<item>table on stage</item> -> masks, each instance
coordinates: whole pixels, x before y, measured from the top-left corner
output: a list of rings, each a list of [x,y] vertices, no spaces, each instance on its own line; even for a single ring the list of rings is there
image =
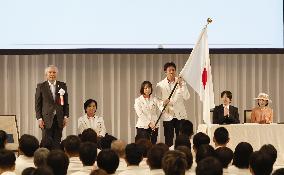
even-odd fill
[[[230,140],[227,146],[233,150],[233,152],[238,143],[243,142],[247,142],[251,144],[254,150],[255,151],[259,149],[262,145],[267,144],[272,144],[277,150],[277,159],[275,165],[284,165],[284,129],[284,124],[260,124],[250,123],[246,123],[244,124],[238,124],[224,125],[212,124],[208,125],[204,124],[199,125],[198,128],[197,132],[201,132],[205,133],[209,136],[211,141],[211,145],[214,145],[213,140],[214,132],[216,128],[221,127],[225,127],[228,131]]]

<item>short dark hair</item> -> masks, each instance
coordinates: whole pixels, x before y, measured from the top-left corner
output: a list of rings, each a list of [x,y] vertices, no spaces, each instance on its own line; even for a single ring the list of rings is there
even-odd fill
[[[5,143],[7,140],[7,134],[4,130],[0,130],[0,149],[6,148],[5,147]]]
[[[283,175],[284,173],[284,168],[280,168],[276,170],[271,174],[274,175]]]
[[[47,164],[52,170],[54,174],[55,175],[66,175],[69,163],[69,159],[68,157],[63,151],[59,150],[52,150],[49,154],[47,158]]]
[[[81,143],[79,150],[79,157],[84,166],[92,166],[95,162],[97,158],[97,145],[95,143],[89,142],[83,142],[85,143]]]
[[[245,142],[241,142],[236,146],[233,157],[233,162],[232,164],[239,168],[249,168],[249,160],[250,156],[253,152],[253,148],[250,143]]]
[[[162,160],[162,168],[165,174],[166,175],[184,175],[187,167],[187,163],[185,154],[183,152],[175,150],[176,151],[170,151],[166,152]]]
[[[197,163],[196,171],[196,175],[221,175],[223,174],[223,170],[222,165],[219,161],[219,160],[213,157],[208,157],[202,160]]]
[[[4,149],[0,149],[0,168],[3,169],[10,169],[14,166],[15,166],[16,157],[14,153],[12,151]]]
[[[191,148],[191,144],[188,136],[184,135],[178,135],[175,140],[174,148],[177,148],[179,146],[185,146],[189,148],[190,150]]]
[[[23,134],[19,140],[19,148],[24,154],[25,155],[28,157],[33,157],[34,153],[39,147],[39,142],[36,137],[32,136],[33,135],[24,134],[24,136]]]
[[[115,151],[114,151],[110,149],[105,149],[101,151],[100,151],[97,158],[97,164],[99,168],[104,170],[109,174],[114,174],[119,165],[119,158]]]
[[[218,144],[226,144],[229,140],[229,134],[228,130],[224,127],[221,127],[217,128],[214,132],[214,136],[215,140],[217,143]]]
[[[201,132],[198,132],[200,133],[195,134],[193,138],[193,147],[197,150],[200,146],[200,145],[204,144],[208,144],[210,143],[210,139],[209,136]]]
[[[51,169],[47,166],[43,167],[39,167],[36,169],[35,170],[33,173],[33,175],[53,175],[53,173]]]
[[[168,67],[174,67],[176,71],[176,66],[174,62],[168,62],[164,64],[164,71],[166,71]]]
[[[226,90],[221,93],[221,98],[226,94],[227,97],[231,100],[232,100],[232,92]]]
[[[193,125],[191,121],[187,120],[182,120],[180,126],[180,131],[179,131],[181,135],[188,135],[186,136],[190,137],[192,136],[194,132],[193,131]]]
[[[149,81],[143,81],[140,88],[140,94],[142,95],[146,95],[144,93],[144,89],[147,84],[151,89],[151,91],[150,96],[153,92],[152,83]]]
[[[25,168],[22,172],[21,175],[33,175],[36,169],[35,167],[29,167]]]
[[[220,147],[215,150],[216,157],[222,164],[223,168],[228,168],[228,166],[232,160],[233,158],[233,152],[230,148],[226,147]]]
[[[249,163],[250,167],[255,175],[270,175],[273,169],[273,161],[271,157],[271,156],[266,153],[260,151],[256,151],[251,154]]]
[[[108,174],[105,170],[101,169],[96,169],[92,171],[91,171],[90,175],[108,175]]]
[[[196,163],[197,163],[203,159],[207,157],[216,157],[215,151],[213,147],[211,145],[207,144],[204,144],[198,147],[200,148],[197,149],[196,156]]]
[[[143,150],[140,145],[139,145],[135,143],[131,143],[127,145],[126,144],[125,153],[125,158],[128,164],[131,165],[139,165],[139,164],[141,161],[143,157]]]
[[[67,136],[64,143],[64,147],[67,154],[77,154],[79,153],[79,149],[80,147],[81,141],[79,137],[75,135],[71,135]]]
[[[155,145],[148,151],[147,156],[147,162],[151,170],[152,169],[161,169],[162,167],[162,159],[167,150],[163,149],[161,146]]]
[[[88,112],[86,110],[89,105],[93,102],[95,103],[96,109],[98,109],[97,102],[97,101],[93,99],[89,99],[85,101],[84,106],[84,110],[86,114]]]
[[[273,161],[273,165],[276,161],[277,157],[277,151],[275,147],[271,144],[266,144],[262,146],[259,151],[264,152],[270,155]]]
[[[111,135],[107,134],[104,136],[104,137],[99,140],[99,147],[101,150],[104,149],[110,149],[111,147],[111,143],[115,140],[117,140],[117,138]]]
[[[143,150],[143,157],[147,157],[147,153],[151,148],[153,146],[150,140],[146,139],[140,139],[136,141],[136,144],[140,145]]]
[[[85,129],[80,136],[81,142],[88,142],[86,141],[90,142],[97,143],[97,133],[91,128],[87,128],[89,129]]]
[[[191,151],[191,149],[186,146],[179,146],[175,149],[182,152],[186,155],[187,164],[187,168],[186,168],[187,170],[191,168],[193,163],[193,157]]]

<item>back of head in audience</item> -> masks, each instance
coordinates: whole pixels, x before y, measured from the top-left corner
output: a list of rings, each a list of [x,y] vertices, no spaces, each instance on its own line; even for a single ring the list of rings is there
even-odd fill
[[[34,153],[34,163],[36,167],[41,167],[46,166],[47,163],[46,162],[48,154],[49,154],[49,150],[46,148],[41,148],[37,149]]]
[[[35,170],[33,174],[34,175],[53,175],[53,174],[52,170],[48,167],[47,166],[45,167],[40,167],[36,169]]]
[[[87,128],[89,129],[85,129],[80,136],[81,142],[88,142],[86,141],[90,142],[97,143],[97,133],[91,128]]]
[[[6,148],[5,147],[6,142],[7,144],[7,134],[4,130],[0,130],[0,149]]]
[[[23,134],[19,140],[19,146],[20,152],[24,154],[25,156],[29,157],[33,157],[34,153],[39,147],[39,142],[36,137],[32,136],[33,135],[24,134],[24,136]]]
[[[169,149],[169,148],[167,144],[163,143],[157,143],[156,146],[158,146],[162,148],[165,152],[170,150]]]
[[[67,155],[64,152],[60,150],[51,150],[47,158],[47,164],[51,169],[54,175],[66,175],[69,163],[69,159]]]
[[[147,164],[148,164],[150,169],[161,169],[162,167],[162,159],[164,155],[167,150],[166,150],[160,146],[156,145],[155,145],[148,151],[147,156]]]
[[[207,157],[215,157],[216,155],[215,156],[215,151],[213,147],[212,146],[207,144],[204,144],[200,146],[199,147],[196,153],[196,163],[197,163],[201,160]]]
[[[68,136],[67,136],[64,142],[64,149],[68,156],[71,157],[77,157],[79,154],[79,149],[81,142],[80,138],[78,136],[74,135],[70,135]]]
[[[149,149],[150,150],[152,146],[152,144],[150,140],[146,139],[140,139],[136,141],[136,144],[140,145],[143,150],[143,157],[147,157],[147,153]]]
[[[213,142],[214,141],[216,147],[219,146],[226,146],[229,141],[229,134],[227,129],[223,127],[221,127],[217,128],[214,132]]]
[[[31,167],[27,167],[29,168],[25,168],[22,172],[21,175],[33,175],[36,169],[37,168]]]
[[[12,151],[4,149],[0,149],[0,174],[6,171],[14,171],[15,167],[16,156],[15,155]]]
[[[271,174],[274,175],[284,175],[284,168],[281,168],[276,170]]]
[[[272,160],[273,160],[273,164],[274,164],[277,158],[277,151],[275,147],[273,145],[269,144],[266,144],[262,146],[259,151],[266,153],[271,156]]]
[[[175,150],[178,146],[187,146],[190,150],[191,148],[191,144],[189,139],[188,136],[184,135],[178,135],[176,138],[174,146]]]
[[[193,125],[191,121],[187,120],[182,120],[180,127],[180,135],[186,135],[190,139],[194,132],[193,131]]]
[[[125,159],[127,163],[128,166],[133,165],[134,165],[138,166],[141,161],[142,161],[143,155],[143,150],[140,145],[139,145],[135,143],[131,143],[127,145],[126,144],[125,153]]]
[[[166,152],[162,160],[162,168],[165,174],[166,175],[184,175],[187,167],[187,163],[185,154],[180,151],[176,151],[176,150],[174,151],[170,151]]]
[[[201,132],[200,132],[196,134],[195,134],[193,138],[193,147],[194,151],[198,151],[196,150],[198,149],[200,145],[204,144],[208,144],[210,143],[210,139],[209,136]]]
[[[252,148],[251,144],[250,144],[246,142],[241,142],[236,146],[233,157],[233,162],[232,164],[239,168],[244,169],[249,168],[249,160],[250,156],[253,152],[253,148]]]
[[[196,169],[196,175],[221,175],[223,174],[223,170],[222,165],[219,161],[219,160],[213,157],[208,157],[198,162]]]
[[[91,142],[85,142],[81,144],[79,150],[79,157],[81,161],[84,166],[92,166],[95,162],[97,158],[97,145],[95,143]]]
[[[228,168],[228,166],[231,162],[233,158],[233,152],[230,148],[224,147],[220,147],[215,150],[216,157],[222,164],[223,168]]]
[[[105,149],[101,151],[100,151],[97,158],[97,164],[99,168],[104,170],[109,174],[114,174],[119,165],[119,158],[117,154],[113,150],[109,149]]]
[[[273,160],[270,155],[269,155],[266,153],[260,151],[256,151],[251,154],[249,163],[250,167],[250,171],[251,171],[253,175],[270,175],[273,169]]]
[[[191,151],[191,149],[186,146],[179,146],[175,149],[182,152],[186,155],[187,164],[187,168],[185,169],[189,170],[191,167],[193,163],[193,157]]]
[[[122,140],[116,140],[112,142],[111,145],[111,149],[115,151],[118,155],[120,158],[124,158],[125,156],[125,151],[126,143]]]
[[[109,174],[105,171],[101,169],[95,169],[97,170],[93,170],[90,174],[91,175],[107,175]]]
[[[111,143],[116,140],[117,140],[117,138],[111,135],[106,134],[105,137],[104,137],[100,139],[98,145],[101,147],[98,147],[102,150],[103,149],[110,149],[111,147]]]

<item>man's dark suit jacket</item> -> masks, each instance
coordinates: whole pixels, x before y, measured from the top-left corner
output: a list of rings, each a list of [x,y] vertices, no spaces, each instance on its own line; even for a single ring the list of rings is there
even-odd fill
[[[215,107],[213,113],[213,124],[233,124],[240,123],[239,118],[238,108],[235,107],[230,105],[229,108],[229,117],[228,115],[224,116],[224,109],[223,104],[220,105]]]
[[[54,111],[56,111],[57,120],[58,122],[58,126],[63,129],[63,122],[64,116],[69,116],[69,109],[68,98],[67,87],[65,83],[64,82],[56,81],[55,97],[55,101],[53,98],[48,81],[44,81],[46,82],[40,83],[38,84],[36,89],[35,100],[36,119],[42,118],[44,122],[45,126],[45,128],[51,128],[53,121],[54,115]],[[60,94],[58,93],[61,88],[66,92],[63,96],[64,101],[64,105],[60,105]]]

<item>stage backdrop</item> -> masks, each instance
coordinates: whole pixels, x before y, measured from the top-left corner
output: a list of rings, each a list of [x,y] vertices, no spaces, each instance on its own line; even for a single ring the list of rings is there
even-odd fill
[[[44,74],[44,70],[47,65],[54,64],[59,67],[58,79],[67,83],[69,95],[70,115],[68,126],[64,131],[64,136],[72,134],[77,134],[77,121],[80,116],[84,114],[83,105],[84,101],[90,98],[97,100],[98,104],[97,114],[104,117],[105,122],[108,133],[125,140],[128,142],[133,141],[135,136],[135,125],[137,118],[133,107],[135,98],[139,96],[139,90],[141,82],[145,80],[151,81],[154,85],[165,77],[163,70],[163,64],[169,61],[174,61],[177,65],[179,72],[188,58],[189,54],[72,54],[52,54],[48,55],[0,55],[0,100],[1,101],[0,110],[0,115],[10,115],[15,114],[17,118],[20,134],[29,133],[41,139],[41,132],[39,128],[35,116],[34,103],[36,84],[45,80]],[[240,119],[243,122],[243,110],[250,109],[256,105],[253,98],[257,96],[259,92],[265,92],[269,94],[273,103],[270,104],[274,111],[274,122],[284,122],[284,101],[284,94],[280,91],[284,89],[284,55],[280,55],[274,54],[270,55],[266,54],[257,55],[253,54],[216,54],[211,56],[212,71],[215,96],[215,104],[220,104],[220,93],[224,90],[230,90],[233,94],[233,99],[232,104],[239,107]],[[192,98],[186,102],[186,106],[188,114],[188,119],[192,121],[195,128],[202,122],[202,105],[199,101],[199,96],[188,86]],[[158,137],[162,142],[164,139],[162,131]]]

